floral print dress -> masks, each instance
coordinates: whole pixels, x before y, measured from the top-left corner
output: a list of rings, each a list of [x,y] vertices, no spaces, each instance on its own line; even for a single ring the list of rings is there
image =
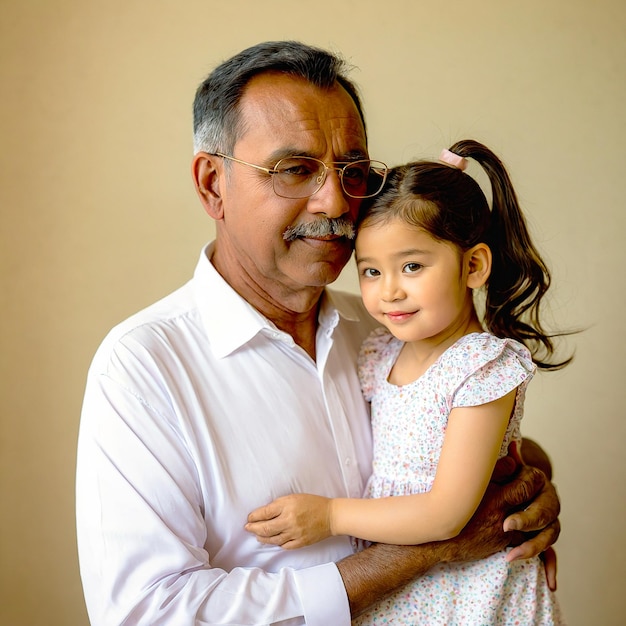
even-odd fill
[[[506,455],[509,442],[521,440],[520,428],[525,390],[535,370],[529,351],[517,341],[497,338],[487,333],[472,333],[461,338],[452,346],[419,378],[410,384],[399,386],[388,383],[388,376],[404,344],[380,327],[363,344],[359,358],[359,374],[364,397],[371,402],[374,444],[373,471],[365,490],[365,497],[379,497],[427,492],[433,484],[449,413],[455,407],[477,406],[498,399],[517,387],[516,401],[499,456]],[[542,562],[537,558],[509,563],[505,561],[506,550],[483,560],[466,563],[440,564],[354,621],[359,626],[376,624],[481,626],[491,624],[516,625],[563,624],[556,598],[547,586]]]

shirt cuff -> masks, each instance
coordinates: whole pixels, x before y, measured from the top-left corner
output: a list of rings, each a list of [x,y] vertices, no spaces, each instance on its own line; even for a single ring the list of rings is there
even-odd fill
[[[335,626],[350,626],[351,618],[347,594],[339,571],[334,562],[317,566],[294,571],[294,576],[301,601],[307,626],[327,626],[331,624]]]

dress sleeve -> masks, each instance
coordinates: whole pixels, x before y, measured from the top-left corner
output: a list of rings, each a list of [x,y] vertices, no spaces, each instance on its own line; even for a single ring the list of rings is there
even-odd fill
[[[376,329],[366,338],[361,347],[358,359],[358,373],[362,392],[364,397],[367,402],[371,402],[372,398],[375,394],[378,378],[386,373],[380,365],[386,360],[393,337],[386,328],[376,328]]]
[[[452,408],[459,407],[478,406],[495,400],[505,395],[514,389],[521,386],[525,387],[536,370],[530,354],[525,346],[511,339],[500,339],[485,333],[474,336],[454,351],[453,357],[455,370],[459,372],[458,385],[453,395]]]

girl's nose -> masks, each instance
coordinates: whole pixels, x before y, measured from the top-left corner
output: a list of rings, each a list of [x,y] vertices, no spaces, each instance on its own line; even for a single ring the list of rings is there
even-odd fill
[[[404,292],[401,287],[399,282],[393,278],[385,278],[383,285],[381,296],[382,299],[387,302],[391,302],[399,300],[404,298]]]

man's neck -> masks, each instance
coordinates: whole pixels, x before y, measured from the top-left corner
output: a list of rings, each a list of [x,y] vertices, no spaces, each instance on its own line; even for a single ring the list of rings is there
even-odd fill
[[[239,267],[237,271],[231,272],[228,267],[221,264],[219,259],[214,256],[211,261],[217,271],[232,288],[252,306],[273,323],[282,331],[288,333],[299,346],[306,351],[314,361],[316,357],[316,335],[318,324],[318,313],[322,295],[324,291],[323,287],[310,287],[294,290],[286,287],[277,281],[266,281],[264,285],[246,273]]]

